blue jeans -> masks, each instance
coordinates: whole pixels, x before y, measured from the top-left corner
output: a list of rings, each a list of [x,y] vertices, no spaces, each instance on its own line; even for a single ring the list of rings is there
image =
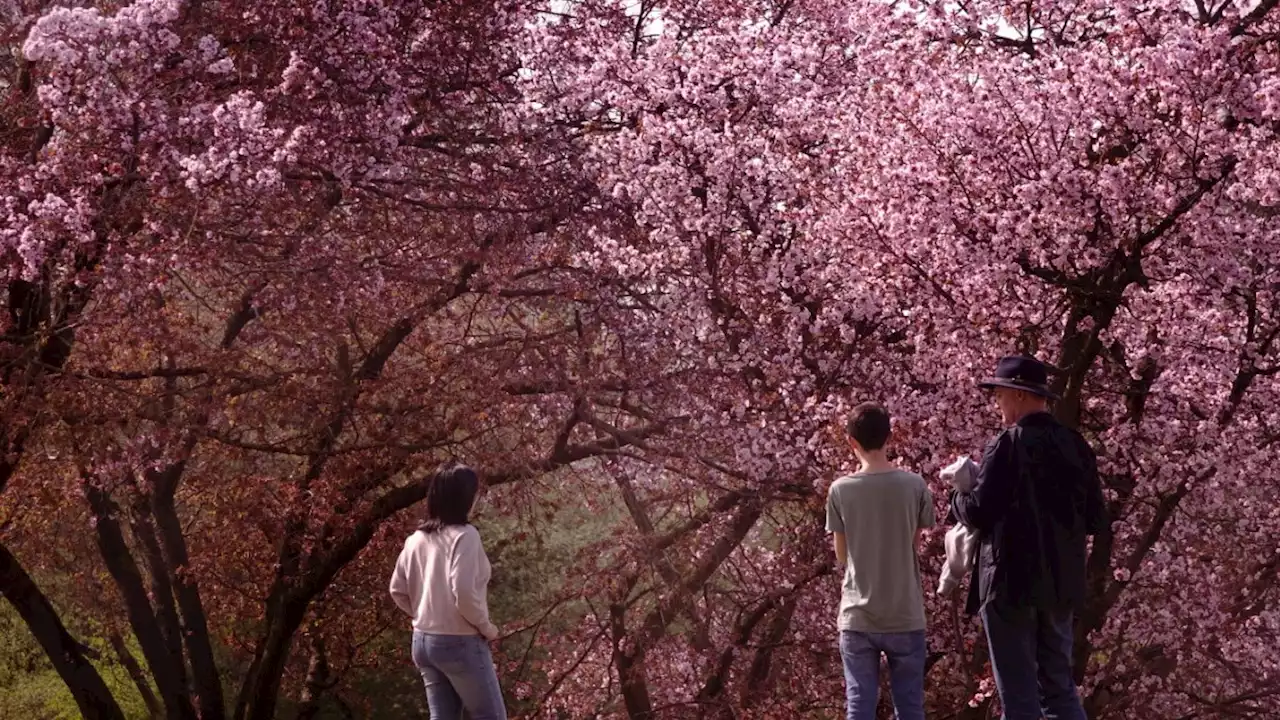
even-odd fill
[[[873,633],[844,630],[840,634],[840,650],[843,662],[847,702],[847,720],[875,720],[878,699],[879,679],[882,653],[888,659],[891,692],[897,720],[924,720],[924,677],[926,657],[926,639],[924,630],[898,633]]]
[[[506,720],[507,715],[495,668],[487,642],[478,635],[470,636],[431,634],[414,631],[411,657],[423,677],[431,720],[462,720],[464,708],[472,720]]]
[[[1087,720],[1077,693],[1072,671],[1073,615],[1072,610],[1049,610],[1026,607],[1009,607],[992,600],[982,610],[995,680],[1004,710],[1003,719],[1009,720]]]

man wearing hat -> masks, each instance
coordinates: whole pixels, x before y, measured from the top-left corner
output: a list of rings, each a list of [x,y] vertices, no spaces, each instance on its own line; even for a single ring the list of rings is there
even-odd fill
[[[982,616],[1005,720],[1086,720],[1072,675],[1073,618],[1084,602],[1086,590],[1086,536],[1101,532],[1108,524],[1094,453],[1081,434],[1061,424],[1049,411],[1048,400],[1058,398],[1048,387],[1048,367],[1030,356],[1010,356],[999,359],[994,376],[979,382],[979,386],[992,391],[1006,429],[986,446],[976,482],[970,490],[952,490],[951,508],[956,517],[979,534],[979,546],[971,577],[967,611]]]

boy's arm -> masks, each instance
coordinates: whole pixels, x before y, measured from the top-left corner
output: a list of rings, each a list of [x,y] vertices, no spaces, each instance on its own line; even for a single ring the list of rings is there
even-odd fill
[[[936,525],[936,513],[933,496],[927,485],[922,479],[923,486],[919,501],[917,528],[914,539],[917,548],[926,530]]]
[[[826,513],[826,529],[832,533],[834,550],[838,568],[843,569],[847,562],[847,550],[844,519],[836,497],[836,489],[834,485],[828,490]]]

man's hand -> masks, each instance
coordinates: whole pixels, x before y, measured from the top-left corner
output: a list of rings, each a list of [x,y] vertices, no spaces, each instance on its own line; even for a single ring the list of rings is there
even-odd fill
[[[964,492],[971,491],[975,482],[978,468],[968,456],[961,456],[950,465],[943,469],[940,474],[943,481],[959,490]]]

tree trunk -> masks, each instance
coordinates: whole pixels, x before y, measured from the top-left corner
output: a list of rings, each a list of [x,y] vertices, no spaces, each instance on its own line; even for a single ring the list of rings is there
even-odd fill
[[[129,650],[120,633],[112,632],[109,637],[109,641],[119,660],[134,683],[147,709],[152,720],[161,720],[164,716],[163,710],[151,687],[149,680],[137,660]]]
[[[254,658],[241,688],[233,717],[237,720],[273,720],[283,671],[288,658],[293,636],[301,626],[305,617],[307,602],[284,597],[282,590],[277,590],[276,597],[269,600],[264,630],[258,642]]]
[[[153,499],[153,509],[168,566],[173,574],[173,583],[181,616],[187,653],[190,663],[201,717],[221,719],[226,717],[221,681],[213,654],[206,616],[198,589],[188,572],[189,556],[182,529],[171,495],[164,494]]]
[[[773,617],[767,625],[760,639],[744,680],[740,703],[743,711],[751,710],[761,703],[767,704],[767,698],[775,687],[774,660],[774,651],[782,644],[790,630],[799,599],[799,592],[788,597],[774,613]]]
[[[96,669],[85,656],[81,645],[68,632],[53,607],[8,548],[0,543],[0,590],[22,618],[39,643],[73,696],[81,713],[86,720],[124,720],[124,716],[118,704]]]
[[[324,693],[330,686],[330,671],[326,655],[323,639],[317,635],[313,635],[312,642],[312,651],[305,680],[299,708],[295,720],[314,720],[320,709],[320,700]]]
[[[610,625],[614,649],[613,656],[619,679],[620,689],[627,715],[629,720],[650,720],[653,715],[652,701],[649,693],[644,665],[645,659],[645,648],[630,640],[626,623],[626,607],[624,598],[610,606]]]
[[[174,597],[172,579],[159,544],[148,508],[143,503],[130,525],[135,540],[139,545],[150,579],[150,598],[155,611],[156,623],[178,683],[185,691],[189,689],[183,645],[183,634]]]
[[[145,588],[142,577],[126,543],[116,516],[117,508],[105,492],[86,479],[83,484],[89,505],[95,519],[97,539],[100,553],[124,600],[131,626],[140,644],[170,720],[196,720],[195,711],[177,669],[173,664]]]

